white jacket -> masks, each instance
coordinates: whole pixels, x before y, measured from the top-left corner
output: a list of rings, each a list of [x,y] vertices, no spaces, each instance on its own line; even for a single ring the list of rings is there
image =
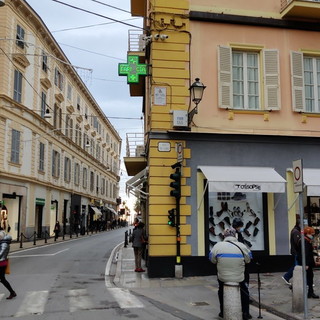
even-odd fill
[[[236,237],[229,236],[225,238],[222,242],[217,243],[212,249],[209,254],[209,260],[213,263],[217,264],[218,279],[223,282],[236,282],[241,283],[244,279],[244,272],[246,263],[250,263],[252,256],[251,251],[244,244],[239,242]]]

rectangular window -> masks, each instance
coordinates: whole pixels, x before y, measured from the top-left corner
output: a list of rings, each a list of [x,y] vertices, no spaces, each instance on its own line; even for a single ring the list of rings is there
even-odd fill
[[[81,100],[79,94],[77,97],[77,110],[79,110],[80,112],[81,106]]]
[[[52,152],[52,176],[58,178],[60,175],[60,153],[54,150]]]
[[[18,131],[14,129],[12,129],[11,149],[11,162],[19,164],[20,150],[20,131]]]
[[[90,191],[93,192],[94,190],[94,172],[91,171],[90,174]]]
[[[63,90],[64,80],[64,78],[62,74],[58,68],[55,68],[55,76],[54,81],[56,86],[61,90]]]
[[[47,73],[48,69],[48,57],[44,51],[42,53],[42,70]]]
[[[16,42],[17,46],[18,46],[23,49],[24,49],[25,43],[24,41],[25,33],[24,29],[19,25],[17,25]]]
[[[96,175],[96,193],[99,194],[99,177],[100,176]]]
[[[46,104],[47,106],[46,99],[46,93],[42,92],[41,95],[41,116],[43,119],[46,113]]]
[[[70,100],[72,100],[72,87],[68,82],[67,91],[67,98]]]
[[[233,96],[233,104],[234,108],[239,109],[251,109],[255,110],[260,108],[259,101],[259,57],[257,53],[248,52],[244,52],[232,51],[232,62]]]
[[[18,102],[21,103],[22,99],[22,74],[19,70],[15,70],[14,73],[14,92],[13,99]]]
[[[102,178],[101,181],[101,195],[104,195],[105,193],[105,178]]]
[[[304,57],[303,61],[304,73],[304,80],[305,102],[305,108],[306,112],[320,112],[320,58],[314,57]]]
[[[45,154],[45,147],[44,143],[40,142],[39,147],[39,169],[40,171],[44,171],[44,167],[45,159],[44,160]]]
[[[66,182],[70,182],[71,178],[71,162],[70,158],[66,157],[65,156],[64,167],[64,179]]]
[[[79,186],[80,180],[80,166],[77,162],[74,167],[74,184],[77,186]]]
[[[87,187],[88,176],[87,173],[87,168],[83,168],[83,188],[86,189]]]

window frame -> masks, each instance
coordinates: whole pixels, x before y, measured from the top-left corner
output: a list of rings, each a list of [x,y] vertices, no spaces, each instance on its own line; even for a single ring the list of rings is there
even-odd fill
[[[39,165],[38,170],[42,172],[46,171],[44,170],[45,166],[44,167],[45,161],[45,144],[43,142],[39,142]]]
[[[64,161],[64,181],[68,183],[70,183],[71,179],[71,159],[69,157],[65,156]]]
[[[25,47],[25,31],[23,27],[20,26],[22,25],[17,24],[16,33],[16,45],[22,49],[26,48]]]
[[[52,176],[55,178],[59,178],[60,176],[60,153],[56,150],[52,150]]]
[[[16,102],[21,103],[22,101],[22,83],[23,75],[21,71],[17,69],[15,69],[14,72],[14,87],[13,98]]]
[[[20,164],[20,148],[21,132],[15,129],[12,129],[11,132],[11,151],[10,162],[17,164]]]

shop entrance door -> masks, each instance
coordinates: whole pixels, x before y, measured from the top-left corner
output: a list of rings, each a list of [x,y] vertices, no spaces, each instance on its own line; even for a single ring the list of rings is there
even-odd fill
[[[42,236],[42,230],[43,212],[43,206],[41,205],[36,205],[35,212],[35,227],[37,234],[37,238],[41,238]]]

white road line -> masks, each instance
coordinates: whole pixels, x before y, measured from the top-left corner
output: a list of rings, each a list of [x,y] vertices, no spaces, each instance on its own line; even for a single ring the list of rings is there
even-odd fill
[[[4,298],[5,294],[0,294],[0,300],[2,300]]]
[[[128,289],[118,288],[108,288],[108,290],[113,296],[121,308],[143,308],[144,306],[138,298],[132,294],[130,292]]]
[[[70,249],[71,248],[66,248],[68,249],[61,250],[55,253],[49,254],[41,254],[25,255],[21,255],[13,256],[15,255],[10,255],[10,258],[18,258],[25,257],[23,258],[28,257],[43,257],[54,256],[58,254],[66,251]]]
[[[69,290],[69,309],[71,313],[76,311],[79,310],[89,310],[93,308],[93,305],[90,299],[86,289],[75,289],[73,290]]]
[[[20,317],[30,315],[38,315],[43,314],[45,305],[47,301],[48,297],[48,291],[29,291],[31,292],[27,292],[25,297],[18,311],[14,316],[15,317]]]

